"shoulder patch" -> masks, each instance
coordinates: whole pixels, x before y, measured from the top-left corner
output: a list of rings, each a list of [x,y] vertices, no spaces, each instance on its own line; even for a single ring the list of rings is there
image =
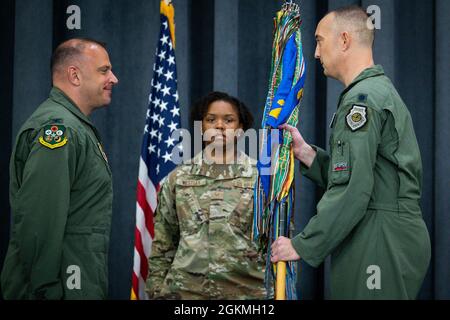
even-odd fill
[[[352,131],[357,131],[357,130],[362,128],[367,122],[368,121],[367,117],[367,107],[355,104],[351,110],[350,111],[346,118],[347,125],[349,126]]]
[[[67,143],[66,130],[65,126],[61,125],[54,124],[52,125],[48,125],[44,127],[43,132],[39,138],[39,142],[46,147],[51,149],[55,149],[63,146]]]

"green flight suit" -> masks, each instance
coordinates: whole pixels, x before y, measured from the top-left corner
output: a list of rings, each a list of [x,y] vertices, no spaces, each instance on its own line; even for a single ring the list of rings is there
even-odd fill
[[[326,190],[317,207],[317,213],[310,221],[303,231],[291,241],[298,254],[309,264],[316,267],[331,253],[331,299],[416,299],[430,262],[430,240],[426,225],[423,220],[419,204],[421,193],[422,167],[420,153],[409,111],[391,82],[385,75],[381,66],[374,66],[363,71],[342,93],[332,126],[332,134],[330,138],[330,155],[316,146],[317,155],[310,169],[302,166],[302,172]]]
[[[1,276],[2,292],[5,299],[105,299],[107,295],[107,260],[112,210],[112,180],[110,168],[102,148],[98,133],[90,121],[61,90],[53,88],[48,99],[39,107],[20,129],[12,155],[10,165],[10,200],[13,218],[12,232],[7,254]]]

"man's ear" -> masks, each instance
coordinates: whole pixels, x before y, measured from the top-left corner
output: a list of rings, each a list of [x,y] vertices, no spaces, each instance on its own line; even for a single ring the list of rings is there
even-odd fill
[[[67,73],[68,81],[72,84],[76,86],[80,86],[81,81],[80,80],[81,74],[80,76],[80,71],[77,67],[73,66],[69,66],[67,69]]]
[[[340,38],[341,48],[343,52],[347,51],[350,47],[352,39],[351,36],[348,32],[344,31],[343,33],[342,31]]]

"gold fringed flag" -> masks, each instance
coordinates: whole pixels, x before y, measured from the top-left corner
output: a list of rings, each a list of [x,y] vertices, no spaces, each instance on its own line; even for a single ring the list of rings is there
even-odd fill
[[[298,122],[300,103],[302,98],[306,72],[306,66],[303,54],[300,27],[301,23],[299,6],[291,2],[285,3],[274,19],[275,26],[272,57],[271,76],[262,125],[265,133],[263,137],[263,146],[258,165],[258,177],[255,188],[255,209],[253,228],[253,239],[257,241],[267,255],[266,268],[266,285],[269,297],[273,296],[275,284],[277,291],[275,298],[280,299],[286,298],[292,300],[297,299],[296,286],[296,272],[293,263],[280,263],[273,265],[270,260],[271,250],[271,244],[280,236],[289,237],[290,223],[294,205],[294,157],[292,149],[292,138],[289,132],[285,131],[278,134],[278,127],[286,123],[296,128]]]

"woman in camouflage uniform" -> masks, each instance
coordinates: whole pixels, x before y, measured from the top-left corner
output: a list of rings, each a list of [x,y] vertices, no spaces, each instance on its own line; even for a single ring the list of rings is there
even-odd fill
[[[158,205],[155,215],[155,236],[149,261],[149,274],[147,282],[147,291],[151,298],[186,299],[260,299],[265,298],[263,262],[251,237],[251,230],[253,215],[253,190],[256,177],[256,162],[243,153],[236,151],[237,138],[239,129],[247,130],[252,126],[253,118],[244,104],[237,99],[224,93],[213,92],[202,99],[195,105],[192,114],[193,121],[202,121],[202,135],[210,141],[205,143],[203,151],[191,160],[179,166],[169,175],[158,196]]]

